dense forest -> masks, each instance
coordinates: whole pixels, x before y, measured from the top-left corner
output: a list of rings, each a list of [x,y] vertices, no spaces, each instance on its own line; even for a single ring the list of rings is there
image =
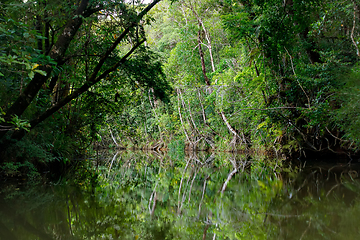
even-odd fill
[[[325,0],[220,0],[155,0],[151,1],[97,0],[4,0],[0,5],[0,160],[1,170],[10,173],[22,169],[41,169],[54,163],[71,164],[72,159],[96,148],[127,148],[177,151],[181,150],[230,151],[258,151],[288,158],[337,155],[349,156],[357,154],[360,145],[359,78],[360,3],[356,0],[335,1]]]

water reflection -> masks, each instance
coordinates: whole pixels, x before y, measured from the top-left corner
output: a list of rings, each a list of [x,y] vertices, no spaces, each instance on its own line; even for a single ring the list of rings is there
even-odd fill
[[[48,185],[29,188],[8,184],[2,187],[0,199],[0,239],[156,239],[356,239],[359,233],[357,223],[360,218],[360,201],[359,197],[360,183],[358,179],[359,165],[317,165],[300,168],[295,166],[285,167],[277,160],[268,160],[246,155],[193,153],[187,156],[178,155],[169,157],[160,153],[128,152],[121,152],[110,155],[102,154],[91,160],[98,174],[97,182],[87,178],[75,184]]]

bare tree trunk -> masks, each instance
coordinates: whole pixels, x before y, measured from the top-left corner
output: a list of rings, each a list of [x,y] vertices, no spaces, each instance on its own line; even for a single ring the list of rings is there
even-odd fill
[[[183,118],[181,112],[180,102],[179,95],[180,94],[179,91],[181,90],[177,89],[177,93],[178,105],[178,110],[181,123],[186,137],[189,143],[192,144],[192,142],[189,137],[184,124]]]
[[[221,110],[220,113],[221,116],[229,131],[233,133],[234,135],[240,139],[246,144],[246,139],[242,138],[232,126],[231,126],[226,117],[224,111]]]
[[[360,54],[359,49],[355,40],[354,39],[354,32],[356,24],[356,13],[358,10],[358,8],[355,0],[353,0],[354,7],[353,20],[353,26],[351,31],[351,35],[350,36],[354,46],[355,47],[357,56],[360,57]]]
[[[201,98],[201,95],[199,89],[197,89],[198,93],[199,100],[202,111],[203,120],[205,125],[210,128],[212,132],[216,135],[221,137],[221,138],[225,140],[225,138],[223,137],[214,130],[207,122],[205,111]]]
[[[212,69],[213,73],[214,72],[216,71],[215,66],[212,50],[212,46],[210,33],[207,30],[204,24],[202,19],[197,12],[196,13],[195,6],[190,2],[192,1],[189,1],[190,5],[189,7],[195,16],[198,22],[200,29],[202,29],[202,30],[204,34],[208,44],[204,44],[201,40],[200,44],[203,44],[208,48],[209,52]]]
[[[210,33],[206,30],[205,25],[203,23],[202,19],[198,17],[198,21],[201,26],[203,29],[205,36],[206,39],[208,44],[206,45],[209,51],[210,61],[211,61],[212,71],[214,72],[216,71],[215,66],[212,50],[212,45]]]
[[[201,239],[206,240],[207,232],[207,231],[210,226],[210,224],[206,224],[205,229],[204,227],[203,238]]]
[[[152,87],[149,91],[149,100],[151,105],[153,109],[154,114],[157,119],[159,119],[157,114],[156,111],[155,105],[151,99],[152,99],[153,96],[154,98],[154,91]],[[164,141],[162,137],[162,132],[161,128],[159,124],[157,124],[159,131],[161,142],[164,143]],[[150,90],[152,93],[152,98],[150,95]]]
[[[202,32],[201,28],[198,32],[198,48],[201,61],[201,64],[202,70],[206,85],[210,86],[210,82],[207,76],[206,72],[206,68],[205,64],[204,55],[201,44],[202,42],[201,38]],[[199,23],[200,27],[202,26]]]
[[[193,123],[192,124],[192,125],[196,133],[197,132],[201,137],[202,135],[200,131],[197,127],[194,120],[193,120],[190,104],[188,101],[188,108],[190,119],[189,124]],[[183,99],[181,90],[179,88],[179,93],[181,94],[179,94],[182,104],[183,108],[186,109],[186,105]]]
[[[114,137],[110,127],[109,126],[109,131],[112,139],[116,146],[118,147],[119,146],[118,143],[117,143],[115,138]]]

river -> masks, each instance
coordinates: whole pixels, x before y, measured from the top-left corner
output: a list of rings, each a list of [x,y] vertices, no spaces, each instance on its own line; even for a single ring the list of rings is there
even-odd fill
[[[251,155],[198,153],[168,155],[155,152],[124,152],[100,153],[94,157],[82,160],[88,162],[88,175],[67,177],[58,182],[52,183],[32,185],[16,183],[2,183],[0,195],[0,240],[19,239],[133,239],[137,240],[145,239],[279,239],[358,239],[360,229],[358,225],[360,218],[360,197],[359,164],[353,162],[345,163],[312,163],[301,161],[291,165],[286,165],[280,160]],[[76,182],[69,179],[78,178]]]

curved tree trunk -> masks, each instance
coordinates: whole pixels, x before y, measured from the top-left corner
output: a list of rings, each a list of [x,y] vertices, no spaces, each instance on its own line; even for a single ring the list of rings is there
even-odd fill
[[[127,27],[124,30],[102,56],[99,62],[93,70],[91,75],[84,85],[64,98],[59,101],[53,106],[37,117],[30,121],[31,129],[35,127],[40,123],[56,112],[72,100],[76,98],[114,71],[122,64],[126,61],[126,60],[145,40],[139,42],[117,63],[103,72],[101,75],[97,76],[99,73],[105,62],[123,39],[127,36],[131,29],[135,27],[145,14],[147,14],[160,0],[155,0],[139,13],[136,19]],[[91,5],[89,0],[82,0],[77,9],[64,27],[63,33],[59,37],[49,52],[49,57],[57,63],[57,67],[65,63],[65,55],[70,44],[83,23],[83,19],[102,9],[103,5],[92,9],[88,7]],[[4,126],[0,126],[0,140],[8,131],[8,127],[11,126],[10,121],[14,116],[20,117],[23,113],[26,110],[40,90],[43,85],[49,78],[54,67],[50,65],[39,66],[39,69],[45,72],[45,76],[37,72],[32,80],[16,100],[6,112],[5,119],[8,123]],[[11,138],[19,140],[27,133],[22,129],[14,132]],[[58,78],[55,77],[52,83],[54,87]]]

